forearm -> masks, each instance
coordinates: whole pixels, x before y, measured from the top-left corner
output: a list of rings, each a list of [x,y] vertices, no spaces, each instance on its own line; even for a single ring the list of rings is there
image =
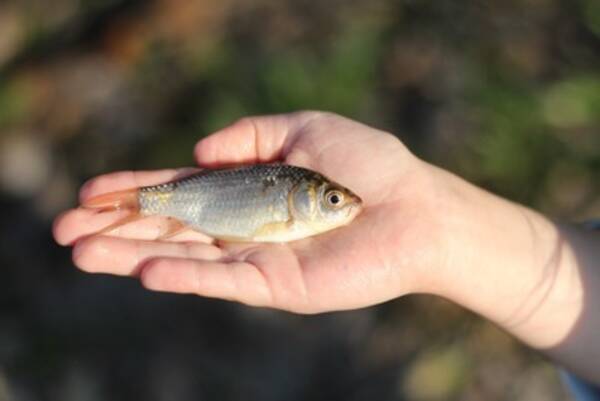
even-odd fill
[[[570,369],[588,379],[600,383],[600,312],[600,272],[598,268],[600,257],[600,236],[596,233],[586,232],[574,227],[557,225],[536,212],[488,193],[450,174],[434,168],[438,178],[440,207],[445,211],[445,228],[452,243],[439,277],[431,292],[450,299],[493,321],[526,343],[545,352]]]

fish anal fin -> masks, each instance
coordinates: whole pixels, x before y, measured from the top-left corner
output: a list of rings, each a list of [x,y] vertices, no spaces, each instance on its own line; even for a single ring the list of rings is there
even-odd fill
[[[189,226],[179,220],[172,218],[167,218],[166,223],[166,230],[160,234],[157,238],[157,240],[165,240],[174,236],[189,229]]]
[[[133,213],[118,220],[97,232],[96,235],[101,235],[110,233],[116,229],[130,223],[137,221],[146,217],[138,213]]]

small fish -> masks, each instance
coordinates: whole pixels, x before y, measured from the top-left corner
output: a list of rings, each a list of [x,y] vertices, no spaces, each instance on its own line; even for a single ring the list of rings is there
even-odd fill
[[[282,164],[257,164],[233,168],[204,170],[181,179],[162,184],[137,188],[100,195],[83,203],[84,208],[103,210],[131,209],[131,215],[105,228],[101,233],[109,231],[124,224],[147,216],[158,215],[169,217],[175,222],[161,238],[165,238],[189,228],[222,240],[250,242],[287,242],[318,234],[350,223],[362,209],[362,200],[348,189],[313,171],[300,167]]]

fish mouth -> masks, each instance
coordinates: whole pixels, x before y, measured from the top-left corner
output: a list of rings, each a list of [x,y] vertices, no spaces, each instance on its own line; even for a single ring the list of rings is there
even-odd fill
[[[361,211],[363,207],[362,202],[360,198],[356,196],[353,196],[354,203],[348,207],[347,216],[348,219],[350,220],[357,216]]]
[[[352,208],[361,210],[363,206],[363,202],[362,200],[359,196],[352,193],[351,196],[351,198],[353,202]]]

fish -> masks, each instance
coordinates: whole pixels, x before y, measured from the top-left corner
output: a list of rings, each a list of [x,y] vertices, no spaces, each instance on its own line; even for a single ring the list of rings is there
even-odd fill
[[[239,242],[289,242],[326,232],[350,223],[362,210],[362,199],[349,189],[319,173],[302,167],[280,163],[263,163],[225,168],[205,169],[185,177],[161,184],[102,194],[83,202],[82,207],[89,209],[94,209],[100,212],[125,209],[131,211],[128,216],[103,229],[98,233],[106,233],[140,218],[157,215],[168,217],[174,224],[158,239],[164,239],[189,228],[219,240]]]

